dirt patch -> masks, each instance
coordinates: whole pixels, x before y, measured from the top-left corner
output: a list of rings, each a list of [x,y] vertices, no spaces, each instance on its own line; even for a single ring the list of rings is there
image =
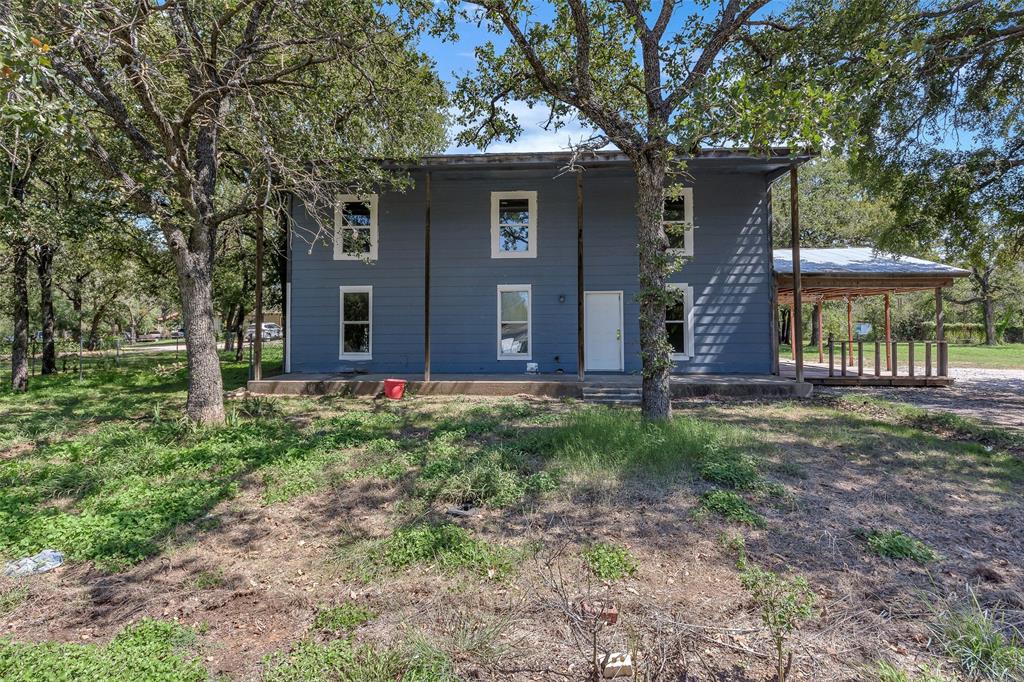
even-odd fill
[[[983,603],[1013,606],[1013,595],[1024,594],[1024,504],[1019,486],[1008,485],[1003,471],[962,449],[971,445],[901,430],[876,415],[844,412],[831,402],[795,403],[700,401],[679,406],[703,419],[743,426],[757,436],[763,472],[787,494],[756,504],[768,523],[762,530],[693,515],[708,484],[698,481],[613,478],[560,488],[526,504],[449,518],[479,538],[522,551],[517,571],[507,582],[423,565],[361,581],[349,569],[363,547],[413,519],[444,517],[444,505],[424,509],[411,503],[407,480],[358,479],[319,493],[267,506],[258,480],[249,481],[241,494],[177,533],[161,555],[113,576],[79,564],[29,579],[30,598],[0,621],[4,632],[17,640],[104,641],[144,616],[198,626],[206,668],[234,679],[258,679],[261,659],[308,636],[318,606],[354,600],[378,615],[354,632],[357,642],[387,643],[417,633],[451,655],[460,674],[469,679],[586,679],[595,641],[601,649],[626,650],[639,645],[645,669],[660,671],[661,679],[765,680],[771,668],[769,641],[750,598],[739,584],[735,553],[722,539],[742,534],[749,560],[778,573],[805,575],[818,596],[819,615],[793,635],[795,679],[863,680],[865,666],[885,658],[906,667],[937,661],[928,633],[929,599],[946,599],[972,584]],[[899,528],[937,551],[940,560],[924,565],[869,554],[857,528]],[[579,555],[596,541],[625,546],[639,563],[635,576],[604,583],[591,577]],[[578,615],[583,600],[616,604],[618,624],[596,628]],[[412,401],[431,419],[490,402],[423,398]],[[531,416],[574,409],[567,403],[531,400]],[[430,423],[418,420],[401,436],[427,438]],[[345,410],[348,400],[317,403],[324,414]],[[494,433],[482,430],[475,438],[491,443]],[[519,428],[511,410],[504,424]]]

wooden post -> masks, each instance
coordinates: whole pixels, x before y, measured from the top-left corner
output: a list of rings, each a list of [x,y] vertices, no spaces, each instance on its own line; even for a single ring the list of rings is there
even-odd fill
[[[909,376],[914,378],[915,374],[915,345],[914,341],[908,341],[908,354]]]
[[[819,298],[816,308],[818,335],[818,362],[823,364],[823,336],[824,332],[823,327],[823,299]]]
[[[255,320],[253,358],[253,380],[262,380],[262,335],[263,313],[263,266],[264,244],[264,228],[263,215],[264,207],[261,206],[256,212],[255,217],[256,239],[256,251],[255,274],[256,285],[255,298]]]
[[[891,343],[891,328],[890,305],[890,293],[884,294],[884,324],[885,344],[886,370],[889,371],[892,366],[892,362],[890,353]]]
[[[932,343],[927,341],[925,343],[925,377],[932,377]]]
[[[948,347],[946,341],[937,342],[938,347],[937,351],[938,355],[938,373],[940,377],[948,377]]]
[[[828,341],[828,359],[829,375],[830,377],[834,376],[834,341],[830,333]]]
[[[853,308],[852,299],[847,296],[847,335],[851,350],[849,361],[852,367],[853,361],[853,355],[852,351],[853,345],[853,337],[852,322],[853,314],[852,312]]]
[[[857,344],[858,355],[857,360],[858,372],[858,377],[863,376],[864,364],[864,356],[863,341],[858,341]]]
[[[425,171],[425,222],[424,245],[424,331],[423,335],[424,349],[424,382],[431,382],[431,347],[430,320],[431,252],[431,185],[432,175],[431,171]]]
[[[894,378],[898,375],[898,369],[897,346],[894,342],[891,346],[891,373]]]
[[[936,341],[944,341],[944,319],[942,295],[942,288],[936,286],[935,293],[936,334]]]
[[[800,241],[798,179],[797,167],[793,166],[790,170],[791,216],[792,261],[793,275],[793,321],[795,328],[794,336],[798,342],[795,346],[796,382],[802,382],[804,378],[802,343],[802,292],[800,262]]]
[[[794,310],[795,306],[791,304],[790,309],[790,315],[789,340],[791,347],[791,356],[795,363],[796,357],[795,323],[794,316]]]
[[[841,344],[841,373],[843,377],[847,376],[847,342],[842,340]],[[852,355],[852,348],[851,353]]]
[[[877,339],[874,344],[874,374],[876,377],[880,376],[881,372],[880,364],[881,360],[881,350],[880,343]]]
[[[582,171],[577,169],[576,176],[577,230],[577,366],[578,381],[583,382],[585,378],[585,338],[584,303],[585,291],[584,268],[584,252],[583,231],[584,223],[583,200],[583,184]]]

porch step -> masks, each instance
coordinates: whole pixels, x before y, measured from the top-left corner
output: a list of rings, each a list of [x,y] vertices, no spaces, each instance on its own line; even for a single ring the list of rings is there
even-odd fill
[[[620,385],[584,385],[582,389],[583,401],[596,404],[619,405],[639,405],[641,401],[642,390],[640,386]]]

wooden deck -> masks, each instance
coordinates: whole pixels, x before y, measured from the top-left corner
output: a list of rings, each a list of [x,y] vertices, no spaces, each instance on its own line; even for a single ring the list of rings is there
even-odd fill
[[[894,376],[883,369],[877,377],[874,373],[874,369],[866,367],[864,375],[858,375],[858,366],[847,366],[847,374],[843,377],[841,364],[834,364],[834,376],[830,376],[827,363],[808,362],[805,357],[804,366],[804,380],[815,385],[850,386],[887,386],[910,387],[949,387],[953,382],[952,377],[926,376],[919,374],[909,376],[909,366],[899,365],[898,375]],[[779,365],[781,377],[795,380],[795,363],[790,359],[781,358]]]
[[[336,394],[356,396],[375,396],[383,392],[383,381],[387,378],[402,378],[408,381],[408,392],[419,395],[461,395],[506,396],[522,394],[555,398],[566,397],[583,398],[584,388],[607,387],[639,387],[642,379],[636,375],[588,375],[582,384],[574,374],[504,375],[434,374],[429,382],[417,374],[364,374],[360,375],[338,374],[290,373],[247,382],[248,392],[265,395],[321,395]],[[798,384],[793,378],[767,375],[681,375],[672,377],[672,395],[677,398],[715,395],[745,397],[807,397],[813,388],[806,382]]]

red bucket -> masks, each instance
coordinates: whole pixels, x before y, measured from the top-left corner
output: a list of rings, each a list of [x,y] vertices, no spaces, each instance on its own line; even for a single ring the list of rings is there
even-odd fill
[[[399,400],[403,397],[407,381],[403,379],[385,379],[384,384],[384,393],[387,398],[393,400]]]

